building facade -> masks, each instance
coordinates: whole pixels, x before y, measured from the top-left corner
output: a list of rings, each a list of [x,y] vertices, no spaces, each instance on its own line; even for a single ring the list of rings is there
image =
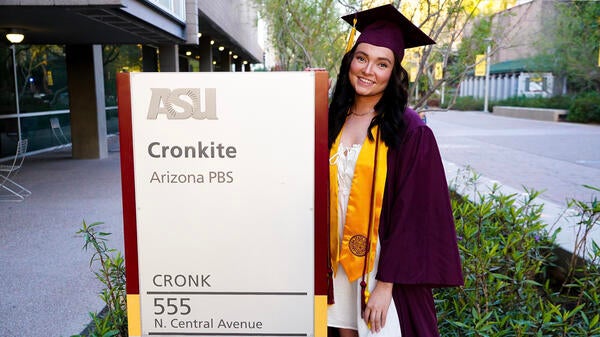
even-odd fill
[[[550,72],[541,70],[534,65],[528,63],[528,59],[519,59],[490,65],[489,89],[488,96],[489,100],[503,100],[511,97],[520,96],[531,97],[535,96],[546,97],[550,97],[555,95],[555,76]],[[459,89],[459,97],[469,96],[479,99],[483,99],[485,95],[485,76],[468,75],[461,83]]]
[[[257,15],[249,0],[88,0],[84,1],[62,0],[5,0],[0,3],[0,30],[3,34],[0,44],[0,151],[0,159],[13,155],[18,139],[29,138],[30,152],[42,151],[57,145],[50,128],[50,118],[57,118],[72,144],[73,158],[103,158],[108,155],[107,134],[118,132],[115,78],[116,71],[250,71],[253,64],[262,63],[263,55],[257,36]],[[22,42],[12,44],[3,36],[10,32],[16,32],[25,36]]]
[[[497,13],[492,18],[492,34],[495,45],[494,51],[490,56],[490,81],[489,100],[502,100],[510,97],[519,96],[530,97],[534,96],[549,97],[565,92],[564,81],[558,79],[547,68],[535,63],[533,59],[538,53],[539,40],[552,38],[543,30],[548,21],[552,21],[556,14],[555,1],[539,0],[521,1],[518,5]],[[469,74],[461,83],[459,89],[459,96],[470,96],[476,98],[483,98],[485,94],[485,77]]]

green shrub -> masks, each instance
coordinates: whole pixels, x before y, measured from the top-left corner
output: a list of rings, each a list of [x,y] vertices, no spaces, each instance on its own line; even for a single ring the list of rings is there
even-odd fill
[[[563,109],[569,109],[574,101],[574,97],[570,96],[557,96],[545,98],[540,96],[529,97],[523,96],[516,96],[501,100],[490,100],[488,108],[492,112],[494,106],[510,106],[525,107],[540,108]],[[457,97],[455,104],[450,107],[455,110],[483,110],[484,102],[484,98],[476,98],[469,96],[467,97]]]
[[[600,225],[600,202],[596,199],[586,202],[573,200],[567,206],[576,211],[574,216],[578,230],[574,245],[575,254],[562,256],[555,244],[556,232],[549,232],[541,219],[543,207],[535,202],[539,192],[529,191],[522,195],[503,195],[496,184],[490,192],[482,193],[477,190],[478,176],[467,169],[451,184],[452,202],[465,280],[464,287],[441,289],[434,291],[441,335],[445,337],[456,336],[522,336],[551,337],[600,336],[600,247],[587,239],[588,233]],[[107,306],[104,314],[90,313],[93,328],[87,336],[127,336],[124,262],[120,254],[106,247],[106,237],[110,234],[96,231],[99,222],[88,225],[84,222],[78,233],[85,238],[84,248],[94,250],[90,265],[98,264],[99,269],[95,274],[105,287],[101,295]]]
[[[569,109],[573,101],[573,96],[557,96],[545,98],[540,96],[529,97],[523,96],[515,96],[502,100],[494,101],[490,104],[493,106],[511,106],[526,107],[539,108],[562,109]]]
[[[95,313],[89,313],[92,323],[88,327],[89,331],[81,335],[71,337],[81,337],[85,336],[102,337],[110,337],[115,336],[124,337],[128,336],[128,328],[126,302],[125,271],[124,258],[120,253],[113,249],[108,248],[106,244],[109,233],[97,231],[97,227],[103,223],[97,222],[88,225],[84,220],[81,229],[76,233],[84,237],[84,250],[92,249],[92,256],[90,262],[90,267],[96,265],[98,269],[94,273],[99,281],[103,284],[104,288],[100,295],[106,306],[105,310],[99,314]]]
[[[448,107],[455,110],[468,111],[482,111],[484,104],[484,100],[475,98],[471,96],[466,96],[464,97],[457,97],[456,102],[452,105]]]
[[[567,115],[567,121],[573,122],[588,123],[592,122],[595,123],[600,123],[600,93],[594,92],[589,92],[579,96],[574,99],[572,104],[569,109],[569,113]]]
[[[538,192],[528,190],[525,196],[500,194],[498,186],[494,186],[489,194],[481,194],[476,189],[457,191],[454,186],[452,201],[465,279],[465,287],[436,290],[435,296],[441,336],[600,336],[600,294],[597,289],[600,284],[598,269],[600,250],[594,242],[588,261],[577,263],[570,261],[559,261],[555,244],[555,233],[549,233],[541,219],[543,207],[535,203]],[[600,206],[596,200],[589,204],[579,202],[574,204],[580,211],[582,233],[586,233],[599,222]],[[555,279],[552,273],[562,266],[566,266],[562,278]],[[472,186],[476,186],[476,175],[468,179]],[[580,244],[586,240],[586,234],[578,238]],[[471,200],[465,197],[471,194]]]

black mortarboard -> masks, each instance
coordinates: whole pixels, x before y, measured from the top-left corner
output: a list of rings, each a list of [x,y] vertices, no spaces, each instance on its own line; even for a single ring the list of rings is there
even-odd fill
[[[355,44],[363,42],[391,49],[402,61],[404,54],[404,49],[425,45],[436,44],[431,38],[417,27],[407,18],[403,15],[392,5],[388,4],[347,15],[342,17],[345,21],[354,26],[361,34]]]

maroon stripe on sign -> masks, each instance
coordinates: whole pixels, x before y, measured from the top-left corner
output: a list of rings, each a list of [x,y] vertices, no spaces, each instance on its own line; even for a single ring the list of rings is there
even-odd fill
[[[126,292],[128,295],[133,294],[139,294],[138,252],[136,220],[135,195],[132,131],[130,73],[117,73],[117,80],[118,105],[119,127],[122,195],[123,213],[125,258],[126,272]]]
[[[328,71],[317,71],[315,74],[315,184],[314,188],[315,198],[314,212],[315,239],[315,295],[327,295],[328,256],[329,234],[328,225],[329,217],[328,212],[329,204],[328,200],[329,186],[329,172],[328,125]]]

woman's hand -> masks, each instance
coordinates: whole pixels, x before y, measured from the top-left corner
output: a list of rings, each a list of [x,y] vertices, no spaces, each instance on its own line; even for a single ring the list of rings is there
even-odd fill
[[[366,308],[363,314],[363,319],[372,332],[378,332],[385,326],[388,311],[392,298],[392,293],[393,283],[377,281],[376,285],[367,302]]]

